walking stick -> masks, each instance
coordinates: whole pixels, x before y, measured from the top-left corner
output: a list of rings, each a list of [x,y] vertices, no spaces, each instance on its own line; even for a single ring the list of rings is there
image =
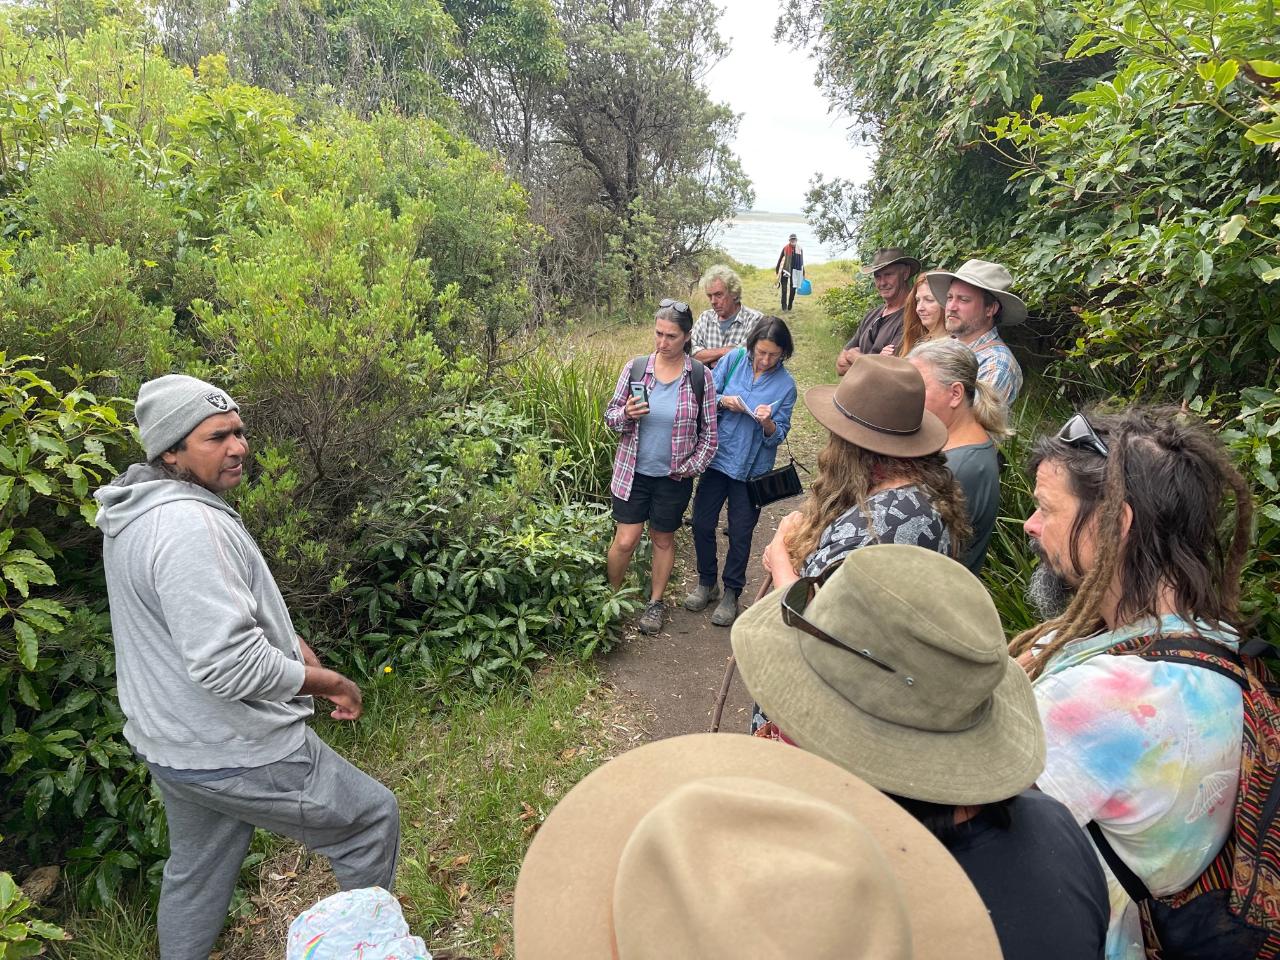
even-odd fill
[[[725,672],[714,709],[712,721],[709,732],[714,733],[719,732],[722,716],[728,693],[736,668],[736,657],[731,654],[728,658]],[[764,579],[753,603],[758,602],[768,593],[772,583],[772,576],[770,575]]]

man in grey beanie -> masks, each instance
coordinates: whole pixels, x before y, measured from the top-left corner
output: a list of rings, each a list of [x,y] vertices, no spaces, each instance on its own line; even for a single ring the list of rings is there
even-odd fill
[[[398,806],[390,791],[334,753],[307,725],[316,695],[332,701],[334,719],[356,721],[362,713],[361,691],[349,678],[325,668],[295,631],[283,598],[257,546],[236,513],[220,496],[240,483],[248,448],[237,403],[223,390],[191,376],[168,375],[141,385],[135,409],[147,463],[136,464],[97,493],[121,707],[126,717],[124,737],[149,766],[164,800],[172,850],[163,875],[158,924],[162,960],[207,960],[225,920],[232,893],[255,827],[292,837],[328,857],[342,889],[393,885],[399,838]]]

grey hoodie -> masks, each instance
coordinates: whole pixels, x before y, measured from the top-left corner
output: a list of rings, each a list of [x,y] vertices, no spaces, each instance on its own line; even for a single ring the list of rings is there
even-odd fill
[[[94,495],[100,506],[96,521],[104,536],[104,554],[120,703],[126,717],[125,738],[146,761],[172,768],[196,770],[267,765],[288,755],[302,745],[305,720],[313,711],[312,697],[298,695],[306,672],[287,606],[257,547],[234,510],[217,495],[196,484],[172,479],[157,468],[137,463]]]

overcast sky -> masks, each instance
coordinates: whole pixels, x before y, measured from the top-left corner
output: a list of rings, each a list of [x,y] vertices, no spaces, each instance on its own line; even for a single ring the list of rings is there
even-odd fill
[[[756,189],[755,209],[783,213],[800,213],[803,205],[803,196],[812,174],[820,172],[829,178],[839,176],[863,182],[869,174],[873,156],[872,147],[851,145],[846,135],[847,117],[827,113],[827,101],[813,84],[814,64],[806,51],[795,51],[784,43],[775,43],[771,37],[780,6],[773,0],[719,0],[726,7],[721,20],[721,34],[730,42],[731,54],[711,71],[707,79],[712,97],[742,114],[735,149]]]

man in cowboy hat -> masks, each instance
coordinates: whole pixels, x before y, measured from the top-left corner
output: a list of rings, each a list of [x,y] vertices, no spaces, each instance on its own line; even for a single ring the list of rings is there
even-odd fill
[[[837,357],[836,368],[838,375],[842,376],[846,373],[853,358],[860,354],[879,354],[888,346],[901,344],[903,332],[903,315],[906,302],[912,288],[910,279],[920,270],[921,262],[898,247],[877,249],[870,264],[860,267],[862,274],[872,276],[878,294],[883,301],[868,312],[855,333]]]
[[[928,282],[935,299],[944,305],[944,321],[947,332],[971,348],[979,359],[978,379],[991,384],[1010,406],[1021,389],[1023,377],[1020,367],[1009,348],[999,336],[997,324],[1008,326],[1024,322],[1027,317],[1026,303],[1009,291],[1012,284],[1011,274],[1003,265],[971,258],[956,272],[938,271],[928,274]]]
[[[356,721],[362,714],[362,693],[352,680],[323,666],[294,629],[287,606],[258,547],[223,495],[242,481],[248,446],[237,403],[221,388],[187,375],[171,374],[142,384],[134,409],[147,462],[136,464],[94,495],[100,506],[96,522],[104,536],[104,561],[125,738],[147,764],[164,803],[170,847],[159,898],[158,928],[161,960],[207,960],[218,937],[255,827],[292,837],[328,857],[342,889],[392,885],[400,833],[397,801],[387,788],[343,759],[308,727],[315,695],[332,701],[334,719]]]
[[[741,736],[696,734],[649,743],[609,761],[572,789],[548,816],[529,848],[516,885],[514,909],[515,954],[522,960],[739,960],[745,956],[765,960],[905,960],[946,956],[952,960],[998,960],[1000,953],[993,927],[971,883],[940,844],[894,803],[863,782],[820,757],[784,745]]]
[[[887,543],[853,551],[829,578],[806,577],[751,606],[736,622],[731,641],[745,685],[769,716],[773,735],[831,761],[894,798],[925,825],[956,858],[990,910],[1005,960],[1101,960],[1109,907],[1103,873],[1086,836],[1063,805],[1031,788],[1045,766],[1045,739],[1031,686],[1020,666],[1009,657],[999,615],[983,584],[957,562],[920,547]]]

